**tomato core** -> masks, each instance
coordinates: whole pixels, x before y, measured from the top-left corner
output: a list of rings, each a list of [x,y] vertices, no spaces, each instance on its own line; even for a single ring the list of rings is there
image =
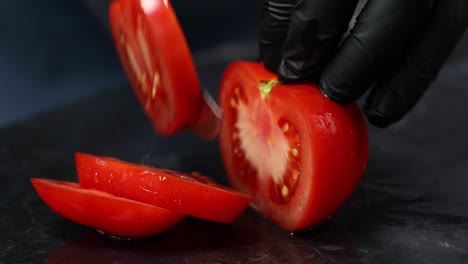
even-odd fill
[[[269,94],[277,83],[276,79],[269,81],[259,81],[258,88],[262,95],[252,99],[248,104],[242,87],[234,87],[230,100],[231,114],[234,118],[232,133],[232,147],[236,172],[244,180],[255,186],[261,186],[265,196],[278,203],[287,203],[294,193],[300,174],[301,159],[300,152],[300,138],[294,125],[283,117],[274,115],[270,109]]]

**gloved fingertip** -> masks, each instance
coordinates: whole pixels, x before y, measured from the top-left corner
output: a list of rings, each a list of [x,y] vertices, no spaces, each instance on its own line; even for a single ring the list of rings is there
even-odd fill
[[[276,73],[278,70],[281,59],[280,50],[280,48],[276,47],[264,47],[260,46],[260,55],[259,59],[263,64],[265,68],[274,73]]]
[[[300,68],[293,62],[282,60],[279,66],[278,71],[278,79],[281,83],[288,84],[293,84],[306,81],[304,77],[300,72]]]
[[[345,104],[350,103],[358,99],[353,96],[353,95],[346,92],[347,91],[352,90],[350,89],[342,88],[338,88],[341,86],[326,78],[324,79],[322,78],[319,82],[318,87],[322,94],[326,97],[333,101],[341,104]]]
[[[370,108],[365,108],[364,110],[365,116],[366,114],[367,119],[370,123],[376,127],[381,128],[386,128],[395,122],[391,120],[384,115],[378,111],[374,109]]]

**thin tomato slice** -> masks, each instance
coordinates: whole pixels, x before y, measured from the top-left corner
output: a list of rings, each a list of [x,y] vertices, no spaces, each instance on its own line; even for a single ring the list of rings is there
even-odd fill
[[[169,1],[159,0],[120,0],[112,3],[109,9],[110,22],[115,45],[121,61],[135,93],[157,132],[162,135],[169,136],[183,129],[190,129],[202,137],[208,139],[214,138],[218,132],[220,119],[220,114],[215,107],[211,107],[203,95],[195,67],[186,40]]]
[[[79,224],[97,229],[110,235],[125,238],[133,238],[147,236],[162,232],[171,227],[183,219],[184,215],[151,205],[128,199],[119,197],[103,192],[95,190],[81,188],[78,183],[47,179],[31,178],[32,183],[41,198],[51,209],[65,218]]]
[[[98,156],[82,153],[75,153],[76,167],[80,183],[82,187],[96,189],[168,209],[177,212],[212,221],[228,223],[235,221],[248,205],[251,200],[251,197],[216,183],[206,177],[196,174],[189,174],[126,162],[115,158]]]
[[[219,137],[221,153],[228,178],[233,187],[253,196],[253,207],[266,217],[284,229],[292,231],[302,229],[317,223],[334,214],[356,188],[364,172],[367,163],[368,147],[367,128],[360,110],[355,104],[339,105],[324,97],[313,84],[285,85],[279,83],[275,75],[268,71],[260,63],[235,62],[227,68],[223,77],[220,92],[220,103],[225,113]]]

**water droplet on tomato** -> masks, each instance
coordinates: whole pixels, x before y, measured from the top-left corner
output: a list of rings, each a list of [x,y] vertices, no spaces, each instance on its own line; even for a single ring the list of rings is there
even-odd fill
[[[94,177],[94,181],[95,183],[99,183],[99,177],[97,176],[99,176],[98,172],[95,172]]]
[[[162,182],[166,180],[166,177],[161,175],[159,175],[158,178],[160,182]]]

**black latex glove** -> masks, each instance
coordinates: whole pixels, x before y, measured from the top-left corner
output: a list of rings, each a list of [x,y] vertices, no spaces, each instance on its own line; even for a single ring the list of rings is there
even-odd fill
[[[340,103],[347,103],[359,99],[368,89],[372,88],[364,108],[368,120],[376,126],[385,127],[401,119],[417,102],[434,79],[442,65],[463,34],[468,24],[468,0],[369,0],[360,13],[352,30],[340,45],[340,41],[347,30],[358,1],[354,0],[263,0],[259,41],[260,59],[268,69],[278,74],[280,82],[289,83],[318,81],[319,89],[329,98]]]

